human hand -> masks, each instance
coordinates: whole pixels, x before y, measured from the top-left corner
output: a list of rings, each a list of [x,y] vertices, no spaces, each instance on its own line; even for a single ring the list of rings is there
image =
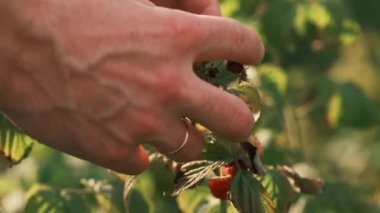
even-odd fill
[[[218,1],[216,0],[179,0],[175,1],[171,0],[149,0],[155,4],[155,5],[169,8],[178,9],[189,12],[197,14],[210,15],[220,16],[221,14]],[[142,1],[149,1],[147,0],[139,0]]]
[[[148,156],[141,144],[151,144],[164,153],[176,149],[181,143],[187,130],[180,118],[187,117],[228,138],[236,140],[245,140],[254,122],[252,115],[247,106],[240,99],[221,90],[197,78],[192,69],[192,64],[197,61],[208,61],[220,59],[226,59],[248,64],[257,63],[263,57],[263,47],[256,34],[236,21],[224,18],[198,15],[156,6],[146,1],[127,0],[93,1],[62,1],[36,0],[34,1],[13,1],[0,6],[8,12],[1,15],[0,21],[3,27],[0,31],[2,38],[0,42],[0,109],[30,135],[50,146],[67,153],[117,171],[132,174],[140,173],[148,164]],[[189,141],[183,149],[168,157],[180,161],[187,161],[196,158],[203,148],[203,138],[198,131],[189,125]]]

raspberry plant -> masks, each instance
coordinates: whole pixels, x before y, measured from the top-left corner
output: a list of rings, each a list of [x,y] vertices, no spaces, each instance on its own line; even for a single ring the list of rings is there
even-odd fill
[[[292,200],[290,197],[286,197],[283,195],[297,193],[293,189],[288,179],[293,179],[296,187],[306,185],[315,189],[314,191],[303,188],[298,192],[314,194],[319,194],[323,186],[323,181],[302,178],[289,167],[275,167],[263,165],[259,157],[265,153],[258,140],[253,133],[248,141],[230,141],[212,132],[194,121],[193,124],[203,134],[206,145],[204,150],[199,159],[195,161],[184,163],[175,162],[157,153],[152,153],[152,159],[160,161],[173,172],[175,176],[172,187],[169,193],[172,196],[180,196],[188,190],[195,191],[203,185],[208,185],[211,194],[216,198],[221,200],[219,207],[220,212],[227,212],[227,207],[225,201],[230,202],[238,212],[246,213],[253,212],[287,212]],[[246,68],[242,65],[236,62],[210,62],[198,63],[194,65],[194,72],[202,79],[226,91],[236,95],[246,102],[257,122],[259,118],[262,104],[259,92],[252,84],[250,85]],[[270,190],[267,185],[273,185],[279,188],[276,191]],[[129,183],[127,189],[131,192],[133,184]],[[282,168],[287,168],[288,173]],[[288,199],[283,203],[282,199]]]
[[[74,212],[79,209],[83,212],[234,212],[264,211],[287,212],[290,206],[302,212],[379,212],[379,168],[380,115],[378,85],[380,20],[378,16],[379,1],[369,0],[341,0],[329,1],[313,0],[277,1],[255,0],[221,0],[222,14],[241,21],[258,31],[266,45],[266,56],[262,64],[253,69],[233,62],[196,63],[194,69],[198,76],[216,86],[240,97],[247,102],[258,122],[248,141],[228,141],[196,124],[197,128],[204,133],[206,148],[198,160],[184,164],[171,161],[164,156],[151,152],[152,167],[137,177],[125,176],[106,172],[90,164],[80,167],[73,167],[62,154],[41,147],[7,121],[4,117],[0,116],[0,182],[0,212],[17,212],[17,210],[6,211],[8,202],[13,193],[28,190],[20,208],[27,212]],[[226,187],[226,200],[221,200],[213,196],[208,186],[212,180],[227,177],[231,180],[230,188]],[[321,192],[323,181],[303,177],[292,169],[304,172],[314,167],[322,178],[327,181],[321,196],[300,196],[300,193],[317,194]],[[8,171],[6,166],[18,164],[27,156],[33,146],[32,158]],[[242,165],[228,175],[229,165],[240,165],[235,162],[243,162],[246,168]],[[20,176],[20,170],[25,170],[28,175]],[[30,181],[23,176],[37,176]],[[36,162],[37,168],[32,167],[30,162]]]

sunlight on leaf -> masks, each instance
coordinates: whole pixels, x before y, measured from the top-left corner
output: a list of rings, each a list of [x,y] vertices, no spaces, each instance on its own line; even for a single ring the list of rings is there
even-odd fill
[[[285,72],[281,67],[271,64],[265,64],[258,67],[258,73],[260,77],[262,85],[262,89],[266,92],[263,94],[266,95],[262,98],[272,100],[277,107],[281,107],[283,104],[285,99],[285,95],[287,90],[287,85],[288,81],[287,76]]]
[[[79,208],[82,213],[91,212],[91,210],[88,204],[82,195],[76,192],[71,192],[57,191],[53,189],[48,186],[40,185],[34,185],[28,193],[28,201],[25,208],[24,213],[33,213],[38,212],[38,213],[61,212],[70,212],[77,211]]]
[[[332,20],[331,16],[329,12],[324,5],[316,1],[313,1],[309,6],[309,11],[308,13],[310,22],[315,24],[316,25],[318,29],[322,30],[328,26],[331,22]]]
[[[238,10],[239,12],[240,6],[240,1],[234,1],[226,0],[228,1],[223,1],[220,5],[221,11],[224,17],[225,16],[230,17],[234,15]]]
[[[348,45],[353,43],[357,38],[360,31],[360,27],[358,23],[352,20],[351,20],[348,19],[343,21],[343,31],[340,35],[339,39],[342,44],[344,45]]]
[[[17,128],[4,116],[0,113],[0,157],[4,157],[9,161],[12,166],[19,163],[28,156],[32,149],[33,145],[36,141],[21,131]]]
[[[257,89],[251,86],[241,85],[240,86],[233,88],[232,91],[234,93],[244,101],[248,106],[252,112],[256,122],[260,118],[261,110],[263,104],[262,103],[261,97]]]
[[[302,36],[306,34],[306,29],[308,21],[307,10],[306,11],[307,7],[303,4],[297,4],[296,11],[296,16],[295,16],[293,24],[296,32],[300,35],[302,35]]]
[[[327,123],[328,123],[330,127],[336,127],[338,123],[339,117],[341,113],[342,105],[342,101],[341,96],[338,95],[340,94],[334,94],[330,99],[328,106],[327,119]]]
[[[260,180],[263,186],[271,197],[273,201],[276,208],[276,212],[280,213],[284,213],[289,211],[289,207],[291,203],[295,196],[295,192],[294,192],[292,187],[287,178],[287,177],[280,172],[274,169],[267,169],[267,175]]]

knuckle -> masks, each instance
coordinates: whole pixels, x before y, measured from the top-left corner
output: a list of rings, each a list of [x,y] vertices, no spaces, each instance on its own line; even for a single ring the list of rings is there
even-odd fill
[[[147,140],[152,137],[153,137],[159,133],[161,129],[161,122],[159,118],[154,113],[148,112],[140,112],[136,117],[133,122],[133,133],[134,137],[138,139],[138,142],[145,141],[143,140]]]
[[[194,19],[189,15],[189,17],[187,16],[179,18],[170,22],[170,31],[173,39],[174,38],[178,38],[172,41],[175,43],[175,48],[181,48],[185,50],[192,48],[202,39],[202,32],[200,29],[200,24]]]
[[[241,53],[244,49],[246,44],[246,35],[242,32],[242,28],[241,24],[237,23],[235,22],[237,21],[232,21],[233,24],[232,25],[233,30],[231,30],[231,40],[232,40],[234,45],[233,48],[234,53],[237,54]]]
[[[154,89],[158,95],[159,100],[165,107],[169,106],[169,107],[174,105],[172,104],[182,103],[184,100],[186,96],[186,91],[185,87],[186,83],[185,79],[180,75],[176,73],[165,73],[167,74],[162,74],[158,80],[154,88]]]

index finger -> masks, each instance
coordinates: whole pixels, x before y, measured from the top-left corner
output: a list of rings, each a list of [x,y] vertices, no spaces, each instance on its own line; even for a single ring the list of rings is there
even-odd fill
[[[208,61],[225,59],[226,60],[236,61],[245,64],[256,64],[262,60],[265,51],[264,46],[257,33],[242,24],[232,19],[209,16],[196,16],[201,36],[201,38],[195,44],[193,48],[196,55],[194,56],[196,61]]]

